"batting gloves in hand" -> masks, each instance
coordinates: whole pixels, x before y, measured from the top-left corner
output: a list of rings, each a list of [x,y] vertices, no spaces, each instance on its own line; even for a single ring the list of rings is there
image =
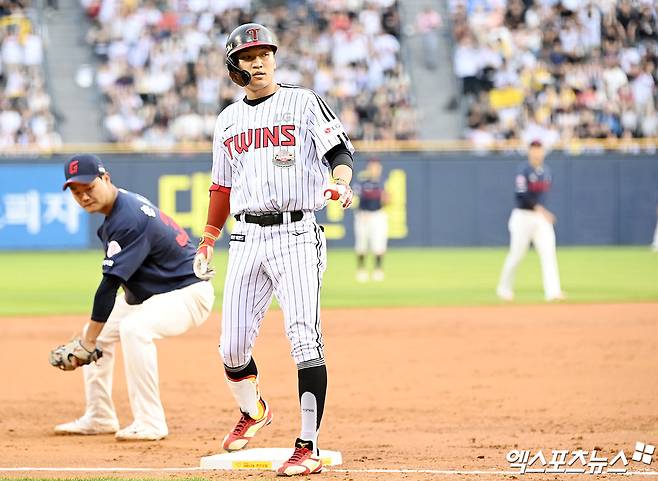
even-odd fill
[[[214,247],[216,241],[220,235],[221,231],[219,228],[211,225],[206,225],[201,240],[194,258],[193,267],[194,272],[197,277],[203,280],[210,280],[215,276],[215,272],[210,264],[212,260]]]
[[[353,192],[351,188],[347,182],[342,179],[335,179],[335,185],[325,191],[325,197],[329,200],[338,200],[341,204],[344,209],[349,208],[352,203],[353,197]]]

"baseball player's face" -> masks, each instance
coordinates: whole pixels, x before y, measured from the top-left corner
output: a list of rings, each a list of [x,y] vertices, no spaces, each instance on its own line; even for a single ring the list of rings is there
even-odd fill
[[[262,97],[271,93],[270,89],[277,87],[274,83],[274,71],[276,67],[274,52],[268,47],[251,47],[237,54],[240,68],[249,72],[252,76],[250,83],[244,88],[256,95],[252,98]]]
[[[112,205],[114,198],[114,188],[110,181],[109,177],[106,173],[103,177],[99,177],[89,184],[75,183],[70,184],[69,188],[75,200],[86,212],[91,213],[104,212]]]
[[[528,152],[529,161],[532,166],[536,167],[540,166],[544,163],[545,152],[543,146],[531,146]]]
[[[377,162],[370,162],[368,165],[369,176],[374,179],[378,179],[381,177],[382,171],[382,167],[381,163]]]

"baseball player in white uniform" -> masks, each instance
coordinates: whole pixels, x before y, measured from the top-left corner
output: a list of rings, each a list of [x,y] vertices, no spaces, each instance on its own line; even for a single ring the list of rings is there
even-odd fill
[[[230,212],[238,220],[230,237],[229,257],[223,301],[220,346],[228,386],[242,412],[238,424],[224,437],[223,448],[230,452],[244,448],[257,432],[273,420],[272,408],[261,396],[258,385],[258,372],[252,352],[261,322],[274,294],[281,305],[292,356],[297,366],[301,419],[301,430],[292,456],[278,471],[279,476],[301,475],[321,472],[322,466],[318,445],[318,432],[324,409],[327,381],[320,316],[320,289],[326,265],[326,242],[322,227],[317,224],[314,212],[325,207],[327,194],[340,201],[344,209],[351,205],[352,145],[339,119],[318,95],[305,88],[275,83],[277,39],[267,28],[258,24],[245,24],[235,29],[227,39],[227,65],[231,79],[244,89],[246,96],[219,113],[214,134],[212,178],[207,225],[195,259],[195,273],[202,279],[209,279],[214,273],[210,265],[214,244]]]
[[[155,340],[184,333],[192,327],[201,325],[209,316],[214,300],[214,291],[210,282],[200,281],[193,271],[195,248],[185,231],[171,218],[142,196],[115,187],[101,160],[94,155],[82,154],[69,159],[65,167],[66,182],[63,188],[69,188],[74,198],[87,212],[103,214],[106,218],[97,232],[106,252],[102,265],[103,276],[95,295],[90,321],[84,327],[82,336],[52,351],[50,358],[51,364],[63,370],[72,370],[83,364],[86,404],[85,414],[74,421],[56,426],[54,431],[59,434],[96,434],[115,433],[116,440],[137,441],[156,441],[168,435],[168,429],[159,393],[157,354]],[[113,371],[116,344],[121,341],[129,400],[134,419],[132,423],[120,430],[112,398]],[[120,286],[124,292],[117,297]]]
[[[658,252],[658,191],[656,194],[656,228],[653,233],[653,241],[651,244],[651,248],[654,252]]]
[[[512,211],[508,224],[510,235],[510,249],[504,264],[496,293],[501,299],[511,301],[514,296],[513,285],[516,270],[532,242],[539,255],[541,264],[545,297],[547,301],[563,300],[565,296],[561,289],[557,262],[554,226],[557,217],[543,205],[546,195],[550,189],[552,180],[550,169],[544,165],[545,151],[541,140],[532,140],[528,152],[528,161],[520,166],[515,179],[515,188],[516,208]]]

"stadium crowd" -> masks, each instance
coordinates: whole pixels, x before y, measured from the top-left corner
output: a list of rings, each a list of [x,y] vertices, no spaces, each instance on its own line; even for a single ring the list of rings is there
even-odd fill
[[[353,139],[406,139],[415,137],[416,120],[410,97],[409,80],[400,63],[400,20],[395,0],[297,1],[252,12],[250,0],[213,1],[209,0],[164,0],[160,1],[80,0],[94,23],[86,38],[101,62],[96,77],[105,102],[104,127],[110,141],[165,147],[177,142],[210,140],[218,111],[242,95],[228,78],[224,64],[224,45],[227,36],[234,27],[245,22],[254,21],[271,27],[278,34],[280,46],[277,55],[277,81],[311,87],[326,99],[339,115]]]
[[[461,81],[467,107],[466,136],[475,146],[486,147],[501,139],[520,138],[527,140],[538,137],[551,141],[583,138],[628,139],[658,136],[657,96],[656,83],[658,79],[658,22],[654,0],[450,0],[453,35],[455,39],[454,72]]]
[[[0,0],[0,150],[36,144],[41,148],[48,149],[61,145],[61,138],[55,129],[55,119],[51,111],[51,99],[46,90],[43,71],[43,41],[35,26],[34,13],[29,0]]]

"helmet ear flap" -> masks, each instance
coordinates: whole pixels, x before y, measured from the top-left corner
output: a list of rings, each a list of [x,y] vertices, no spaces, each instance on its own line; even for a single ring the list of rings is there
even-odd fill
[[[251,75],[248,71],[240,69],[232,57],[228,56],[226,61],[227,67],[229,71],[229,75],[232,81],[241,87],[244,87],[249,84],[251,79]]]

